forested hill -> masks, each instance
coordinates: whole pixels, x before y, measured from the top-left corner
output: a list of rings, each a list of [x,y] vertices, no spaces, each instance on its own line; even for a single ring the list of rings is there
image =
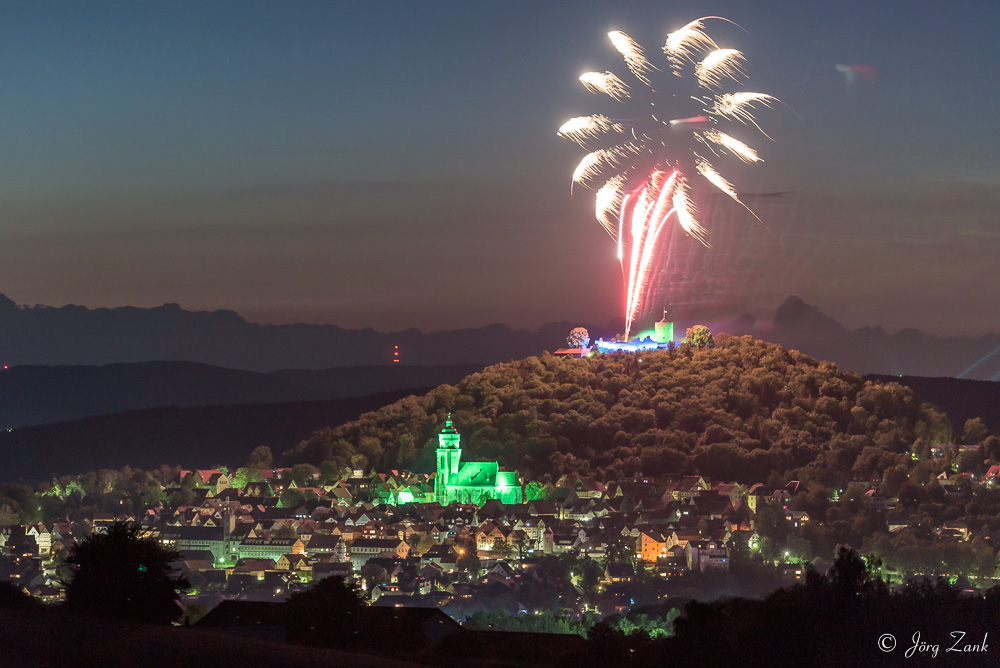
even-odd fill
[[[897,382],[910,388],[923,399],[930,402],[947,413],[956,430],[970,419],[980,418],[989,430],[995,433],[1000,433],[1000,382],[988,381],[961,378],[905,376],[898,377],[869,375],[865,379],[877,382]]]
[[[911,447],[951,441],[951,426],[946,416],[897,383],[876,384],[795,351],[754,339],[720,335],[714,347],[700,350],[684,345],[671,350],[638,354],[621,353],[576,360],[546,355],[489,367],[453,385],[442,385],[426,395],[408,397],[340,427],[322,430],[285,455],[286,463],[334,461],[337,465],[372,466],[381,470],[399,467],[428,471],[433,468],[436,437],[449,410],[462,437],[464,459],[498,459],[502,465],[535,479],[576,473],[610,479],[633,474],[693,473],[740,482],[766,481],[772,472],[780,473],[806,466],[819,466],[853,480],[866,480],[905,460]]]

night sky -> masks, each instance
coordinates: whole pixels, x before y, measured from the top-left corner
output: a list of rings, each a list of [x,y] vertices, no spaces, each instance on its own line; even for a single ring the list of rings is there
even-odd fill
[[[529,328],[554,320],[606,323],[621,315],[621,284],[613,243],[593,218],[592,194],[568,186],[582,149],[555,134],[566,118],[595,112],[602,103],[576,81],[584,70],[628,72],[604,34],[624,29],[659,62],[665,34],[702,15],[725,15],[749,32],[715,21],[707,27],[721,45],[742,49],[750,66],[748,89],[771,93],[788,104],[758,115],[774,142],[748,134],[764,159],[762,165],[728,165],[726,172],[765,224],[714,196],[696,202],[710,231],[711,250],[674,233],[662,288],[673,311],[712,321],[749,312],[765,318],[792,293],[849,326],[916,327],[932,334],[978,335],[998,329],[1000,222],[1000,5],[993,2],[482,2],[171,2],[5,3],[0,10],[0,291],[20,303],[153,306],[172,301],[192,310],[233,309],[253,321],[331,323],[349,327],[444,329],[500,322]],[[850,80],[836,65],[865,65],[879,70],[878,81]]]

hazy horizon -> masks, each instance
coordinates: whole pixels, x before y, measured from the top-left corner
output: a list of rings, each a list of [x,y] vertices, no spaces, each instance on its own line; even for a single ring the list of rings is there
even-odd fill
[[[1000,45],[990,32],[1000,9],[961,11],[934,2],[719,2],[708,11],[702,3],[510,2],[503,5],[303,2],[287,5],[253,1],[83,4],[57,1],[43,5],[11,5],[0,14],[0,60],[5,91],[0,132],[0,288],[26,303],[153,306],[174,301],[191,310],[233,309],[254,322],[334,323],[351,328],[442,330],[500,322],[529,328],[548,321],[608,322],[622,316],[621,272],[611,240],[594,219],[592,192],[568,187],[583,150],[555,134],[566,118],[601,111],[606,105],[576,80],[584,70],[626,72],[605,34],[615,28],[629,33],[657,60],[666,34],[709,12],[739,23],[709,22],[712,37],[747,54],[747,89],[772,93],[784,103],[757,115],[773,142],[749,131],[733,130],[761,151],[761,165],[725,164],[725,173],[764,223],[726,199],[695,192],[700,217],[709,231],[709,250],[675,231],[657,282],[663,298],[649,304],[706,319],[751,313],[765,319],[787,295],[795,294],[849,327],[915,328],[931,334],[977,336],[996,328],[995,305],[1000,302],[995,259],[1000,253],[1000,157],[983,139],[1000,131],[1000,108],[994,84],[1000,77]],[[853,65],[878,73],[872,78],[850,76]]]

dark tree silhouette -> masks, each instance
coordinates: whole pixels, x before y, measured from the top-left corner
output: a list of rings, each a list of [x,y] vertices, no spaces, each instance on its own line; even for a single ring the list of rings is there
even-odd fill
[[[21,610],[42,609],[41,603],[9,581],[0,581],[0,610]]]
[[[116,522],[104,533],[94,533],[74,547],[66,561],[72,574],[66,586],[66,606],[70,611],[117,620],[156,624],[168,624],[179,619],[183,612],[179,603],[180,593],[189,588],[189,583],[184,577],[175,575],[170,563],[180,558],[179,552],[164,547],[151,538],[141,536],[141,529],[133,523]]]
[[[370,592],[377,587],[390,581],[390,577],[386,569],[375,563],[367,563],[361,569],[360,574],[365,584],[366,591]]]
[[[832,592],[841,598],[850,600],[860,598],[866,599],[873,598],[883,598],[888,595],[888,588],[880,573],[882,566],[881,560],[874,556],[863,557],[856,551],[848,546],[838,546],[836,558],[830,569],[826,579]]]
[[[252,469],[268,469],[272,467],[274,458],[272,452],[268,446],[259,446],[250,453],[246,467]]]
[[[965,444],[972,445],[976,445],[985,440],[990,435],[989,430],[985,422],[981,418],[977,417],[966,421],[963,432],[963,440]]]
[[[456,561],[456,567],[472,574],[477,574],[481,568],[481,563],[478,557],[477,547],[474,541],[470,540],[457,542],[458,553],[458,557]]]
[[[288,637],[291,642],[332,647],[346,647],[352,644],[359,631],[360,617],[363,600],[357,585],[348,583],[339,577],[326,577],[305,591],[292,594],[285,605]]]
[[[629,535],[620,533],[616,533],[608,538],[605,555],[606,559],[606,563],[634,563],[636,555],[636,539]]]

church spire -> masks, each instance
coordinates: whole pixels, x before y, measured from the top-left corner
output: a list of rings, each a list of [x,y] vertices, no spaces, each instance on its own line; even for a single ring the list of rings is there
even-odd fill
[[[446,421],[443,429],[441,433],[444,434],[457,434],[457,430],[454,428],[453,423],[451,417],[451,412],[448,412]]]

